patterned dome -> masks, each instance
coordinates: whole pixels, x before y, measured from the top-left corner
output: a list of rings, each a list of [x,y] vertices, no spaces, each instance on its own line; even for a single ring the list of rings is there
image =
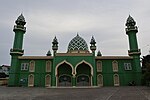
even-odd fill
[[[70,42],[68,46],[68,52],[77,51],[88,51],[88,47],[86,41],[81,37],[77,34],[77,36],[73,38]]]

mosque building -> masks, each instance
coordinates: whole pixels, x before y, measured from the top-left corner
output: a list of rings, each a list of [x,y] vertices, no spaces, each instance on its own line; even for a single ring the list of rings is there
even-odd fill
[[[61,53],[57,52],[58,48],[58,41],[56,37],[53,38],[52,44],[53,56],[49,50],[46,56],[24,56],[24,51],[22,47],[23,45],[23,38],[26,31],[26,27],[25,26],[26,22],[24,16],[21,14],[17,19],[14,26],[13,30],[15,34],[13,47],[10,51],[11,59],[11,64],[9,76],[9,81],[8,86],[15,86],[38,87],[62,87],[66,86],[73,87],[92,86],[96,87],[105,86],[127,86],[131,82],[137,85],[141,85],[141,74],[140,55],[141,53],[139,47],[138,49],[138,44],[136,34],[139,31],[133,18],[129,15],[126,22],[126,26],[125,30],[129,40],[129,48],[127,56],[103,56],[99,50],[97,54],[95,54],[96,46],[96,42],[93,36],[91,39],[90,44],[90,49],[87,44],[83,37],[78,34],[70,41],[66,53]]]

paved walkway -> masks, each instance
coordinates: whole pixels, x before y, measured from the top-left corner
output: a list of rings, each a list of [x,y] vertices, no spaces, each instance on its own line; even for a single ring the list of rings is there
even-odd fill
[[[150,87],[110,87],[92,88],[41,88],[33,87],[35,88],[21,87],[5,87],[1,86],[0,89],[0,100],[150,100]]]

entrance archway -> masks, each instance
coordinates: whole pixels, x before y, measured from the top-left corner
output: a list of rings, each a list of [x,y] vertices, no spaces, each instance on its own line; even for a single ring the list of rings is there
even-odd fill
[[[57,71],[57,86],[72,86],[72,67],[68,64],[64,62],[64,63],[58,66]]]
[[[90,79],[88,75],[80,74],[81,75],[77,76],[77,86],[89,86],[90,84]]]
[[[76,86],[91,86],[92,79],[91,81],[92,78],[90,77],[92,77],[91,72],[91,67],[87,64],[83,62],[84,63],[79,64],[76,69],[76,77],[77,75],[76,80]]]
[[[66,74],[62,75],[61,75],[58,80],[59,84],[59,86],[71,86],[72,78],[71,80],[72,77],[68,75],[64,75]]]

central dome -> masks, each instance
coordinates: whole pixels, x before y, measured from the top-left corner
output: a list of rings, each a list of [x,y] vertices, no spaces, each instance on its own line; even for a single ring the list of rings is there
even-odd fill
[[[73,38],[70,42],[68,46],[68,53],[85,53],[90,52],[88,50],[88,46],[85,40],[77,34],[77,36]]]

